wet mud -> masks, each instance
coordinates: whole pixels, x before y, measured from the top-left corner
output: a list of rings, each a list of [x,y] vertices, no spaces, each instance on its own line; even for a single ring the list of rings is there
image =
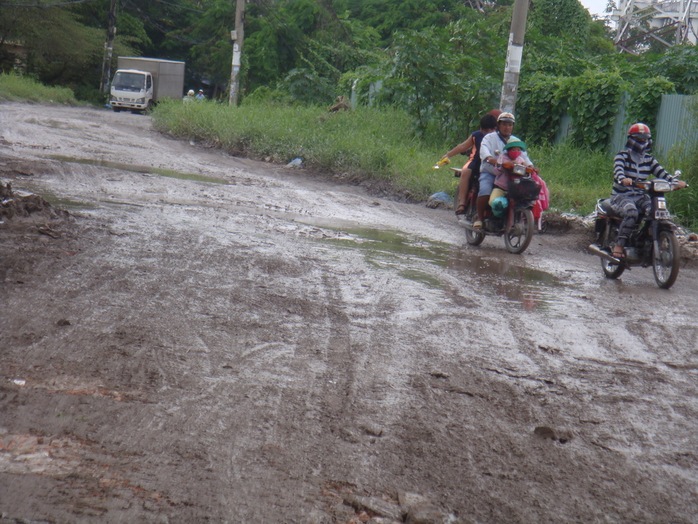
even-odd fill
[[[650,269],[634,268],[617,281],[604,279],[598,259],[586,253],[590,233],[578,228],[537,235],[524,255],[508,255],[501,239],[488,237],[480,248],[469,247],[451,212],[380,196],[367,189],[169,139],[151,131],[149,117],[92,109],[0,104],[0,183],[50,204],[32,212],[0,218],[0,521],[5,522],[484,522],[694,522],[698,513],[698,328],[698,282],[695,261],[687,256],[674,289],[657,289]]]

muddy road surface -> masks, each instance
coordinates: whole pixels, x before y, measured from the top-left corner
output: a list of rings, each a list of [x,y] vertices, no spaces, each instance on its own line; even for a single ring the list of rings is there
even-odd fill
[[[0,522],[38,522],[423,523],[696,522],[698,511],[698,283],[695,263],[686,260],[673,290],[657,289],[650,269],[633,269],[617,281],[603,279],[598,259],[586,253],[588,232],[538,234],[524,255],[506,254],[501,240],[490,237],[479,248],[468,247],[451,211],[401,202],[335,178],[326,180],[303,171],[239,158],[152,132],[150,117],[92,109],[0,104],[0,179],[19,195],[34,192],[52,203],[53,209],[2,220],[0,234]]]

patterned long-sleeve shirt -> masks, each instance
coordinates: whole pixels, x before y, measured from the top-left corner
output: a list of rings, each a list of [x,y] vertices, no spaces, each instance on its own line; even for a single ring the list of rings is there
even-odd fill
[[[641,156],[630,152],[628,149],[620,151],[615,157],[614,162],[614,175],[613,194],[626,193],[637,191],[637,189],[630,186],[624,186],[621,182],[623,178],[629,178],[640,181],[645,180],[651,175],[671,181],[674,177],[665,170],[652,155],[645,153]],[[633,157],[640,157],[638,163]]]

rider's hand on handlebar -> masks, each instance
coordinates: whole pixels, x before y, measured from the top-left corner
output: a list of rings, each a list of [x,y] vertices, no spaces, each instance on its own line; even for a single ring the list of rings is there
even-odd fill
[[[677,180],[679,181],[675,181],[676,187],[676,189],[682,189],[688,186],[686,182],[682,180]]]
[[[449,157],[445,155],[438,161],[436,165],[441,167],[450,163],[450,161]]]
[[[625,186],[629,186],[633,184],[633,182],[631,178],[626,177],[621,180],[621,184]]]

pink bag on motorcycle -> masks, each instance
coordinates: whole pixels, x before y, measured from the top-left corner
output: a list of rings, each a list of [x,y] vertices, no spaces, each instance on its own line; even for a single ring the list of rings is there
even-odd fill
[[[543,211],[549,209],[549,191],[545,182],[539,175],[538,173],[534,172],[531,176],[533,180],[540,184],[541,190],[532,210],[533,212],[534,218],[536,221],[541,217]]]

